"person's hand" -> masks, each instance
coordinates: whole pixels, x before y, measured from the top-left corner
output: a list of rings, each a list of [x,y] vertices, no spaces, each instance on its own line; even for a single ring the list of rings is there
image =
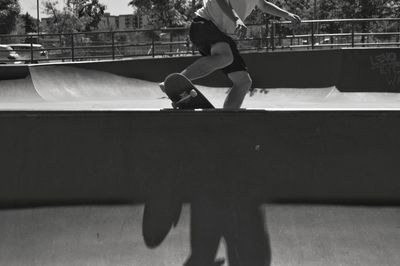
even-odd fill
[[[240,39],[244,39],[242,38],[246,37],[247,30],[247,26],[244,23],[239,17],[236,21],[236,26],[235,33],[239,38]]]
[[[286,19],[290,21],[294,24],[296,25],[301,23],[301,18],[297,15],[291,13],[288,13],[287,17],[286,15]]]

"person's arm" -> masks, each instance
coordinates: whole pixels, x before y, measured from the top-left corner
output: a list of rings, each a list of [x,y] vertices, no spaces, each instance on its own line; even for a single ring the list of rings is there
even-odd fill
[[[232,20],[232,22],[236,25],[236,29],[235,32],[239,37],[240,38],[244,37],[246,34],[247,28],[244,23],[233,8],[229,0],[215,0],[218,4],[221,9],[228,18]]]
[[[260,9],[262,11],[271,15],[281,17],[285,19],[289,20],[296,24],[301,22],[301,18],[297,15],[291,13],[287,11],[280,8],[274,4],[268,1],[264,0],[259,0],[259,2],[257,5]]]

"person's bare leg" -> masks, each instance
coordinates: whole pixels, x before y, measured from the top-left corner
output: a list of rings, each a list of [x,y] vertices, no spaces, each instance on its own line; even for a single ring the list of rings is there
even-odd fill
[[[217,70],[225,67],[229,65],[233,62],[233,57],[231,49],[229,44],[225,42],[220,42],[215,44],[211,48],[211,55],[202,57],[194,62],[194,63],[181,72],[182,75],[186,76],[189,80],[193,80],[201,78],[208,75]]]
[[[250,90],[252,83],[251,77],[247,71],[237,71],[228,74],[229,79],[233,82],[233,86],[230,90],[227,97],[226,97],[223,108],[226,109],[238,109],[240,108],[247,93]]]

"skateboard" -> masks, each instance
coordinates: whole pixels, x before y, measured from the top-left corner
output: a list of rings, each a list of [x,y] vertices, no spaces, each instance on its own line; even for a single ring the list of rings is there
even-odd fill
[[[180,73],[173,73],[168,76],[165,80],[164,85],[162,88],[163,91],[168,97],[172,102],[173,109],[180,109],[182,110],[187,109],[191,110],[198,109],[213,109],[215,108],[205,96],[194,86],[192,82]]]

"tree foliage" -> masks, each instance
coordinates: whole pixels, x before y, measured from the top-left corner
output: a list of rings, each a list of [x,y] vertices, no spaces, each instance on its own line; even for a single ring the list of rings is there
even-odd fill
[[[335,0],[270,0],[278,6],[288,11],[299,15],[303,19],[335,19],[358,18],[375,18],[400,17],[400,0]],[[261,23],[263,15],[259,10],[254,10],[248,21]],[[267,14],[266,18],[271,18]]]
[[[37,20],[31,16],[27,11],[26,13],[20,16],[23,24],[23,26],[25,33],[29,33],[36,32],[37,30]]]
[[[194,1],[192,0],[131,0],[128,5],[132,6],[137,14],[146,14],[149,18],[151,25],[155,28],[185,26],[189,22],[191,17],[193,17],[194,11],[201,6],[201,0]]]
[[[52,22],[50,25],[50,31],[52,32],[63,33],[85,31],[90,31],[96,29],[102,18],[104,14],[106,7],[97,0],[68,0],[64,8],[60,10],[57,7],[59,1],[53,0],[47,0],[43,2],[45,9],[45,13],[51,17]]]
[[[345,19],[358,18],[391,18],[400,17],[400,0],[349,0],[345,1],[333,0],[319,0],[318,4],[319,16],[320,19],[334,19],[341,18]],[[374,31],[380,31],[385,28],[389,29],[392,27],[397,28],[397,23],[392,23],[357,23],[354,28],[363,32]],[[332,24],[326,26],[327,31],[335,32],[339,30],[339,25]],[[349,31],[351,25],[340,26],[342,31]]]
[[[0,34],[7,34],[11,33],[14,29],[21,9],[18,0],[0,0]]]
[[[104,15],[104,13],[106,6],[100,3],[99,0],[67,0],[67,7],[71,7],[76,16],[84,22],[84,30],[89,31],[97,28],[101,20]]]
[[[400,1],[398,0],[351,0],[344,1],[334,0],[319,0],[318,8],[320,11],[320,18],[324,19],[329,18],[367,18],[400,17],[399,11]]]
[[[298,15],[303,19],[311,19],[315,18],[320,19],[359,18],[384,17],[400,17],[400,0],[291,0],[270,0],[270,1],[287,10]],[[45,5],[46,13],[52,17],[55,25],[54,28],[56,32],[86,31],[95,30],[105,12],[105,6],[100,4],[99,0],[66,0],[66,7],[61,10],[56,9],[57,0],[46,0]],[[194,11],[201,7],[203,0],[128,0],[128,5],[132,7],[135,14],[147,16],[153,28],[174,27],[184,26],[190,23],[191,19],[194,15]],[[257,8],[249,17],[246,22],[249,24],[262,24],[272,17],[263,13]],[[337,29],[338,25],[327,25],[326,28]],[[17,2],[17,0],[0,0],[0,3],[5,2]]]

